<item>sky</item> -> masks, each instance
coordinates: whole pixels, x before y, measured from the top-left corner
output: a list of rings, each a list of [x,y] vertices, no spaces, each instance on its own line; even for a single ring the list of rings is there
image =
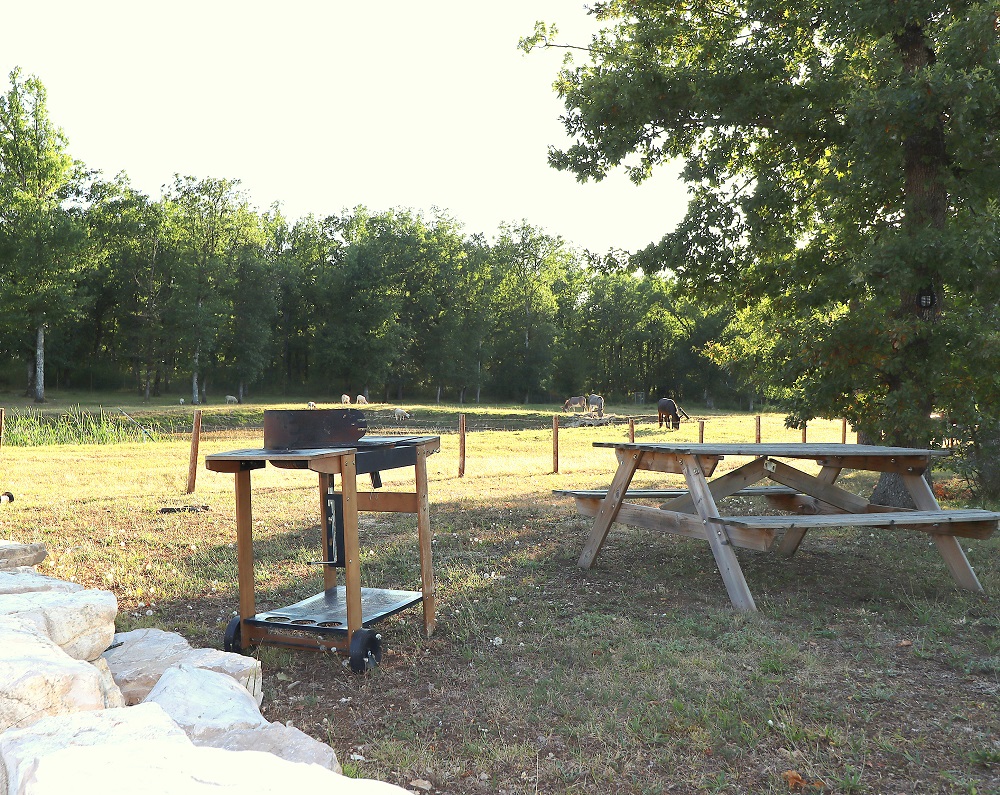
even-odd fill
[[[499,223],[526,221],[600,254],[612,248],[634,251],[670,232],[686,211],[686,190],[670,165],[637,187],[619,170],[600,183],[582,183],[547,164],[547,148],[569,143],[559,118],[565,109],[551,87],[566,51],[550,49],[526,55],[517,49],[518,39],[531,33],[536,19],[556,23],[563,43],[587,44],[596,24],[577,0],[438,1],[250,0],[173,0],[169,3],[108,0],[31,0],[4,9],[0,85],[6,91],[12,68],[39,77],[47,89],[49,115],[68,137],[70,154],[109,178],[124,170],[133,186],[155,199],[175,175],[239,179],[252,204],[262,211],[278,201],[286,217],[334,214],[361,204],[376,212],[396,207],[445,210],[470,233],[494,234]]]

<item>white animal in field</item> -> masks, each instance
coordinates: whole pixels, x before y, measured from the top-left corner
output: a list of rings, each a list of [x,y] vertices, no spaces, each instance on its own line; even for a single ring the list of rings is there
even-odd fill
[[[395,420],[398,421],[406,420],[411,418],[410,414],[404,410],[400,408],[394,408],[393,412]]]
[[[355,403],[359,405],[367,405],[368,401],[363,394],[356,397]]]
[[[591,411],[596,411],[597,415],[603,417],[604,409],[604,400],[602,396],[594,394],[591,394],[588,400],[588,404]]]
[[[307,404],[307,408],[310,409],[316,409],[317,407],[315,402],[311,401],[310,400]]]
[[[238,404],[239,402],[238,397],[231,395],[226,395],[225,399],[227,404]]]
[[[346,405],[351,403],[351,399],[349,395],[347,394],[342,394],[341,399],[341,403]]]
[[[185,400],[183,397],[179,399],[179,405],[185,405]]]

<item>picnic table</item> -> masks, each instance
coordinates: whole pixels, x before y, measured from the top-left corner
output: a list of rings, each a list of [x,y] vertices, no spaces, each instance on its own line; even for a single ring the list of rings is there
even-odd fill
[[[766,551],[777,545],[780,553],[791,557],[809,531],[828,527],[865,526],[928,532],[958,586],[975,592],[983,590],[957,538],[988,539],[1000,522],[1000,513],[977,509],[942,510],[923,475],[934,459],[951,454],[946,450],[891,447],[873,445],[805,443],[750,444],[596,442],[595,447],[613,448],[620,464],[608,490],[555,490],[575,498],[578,513],[595,518],[578,564],[587,570],[595,563],[614,521],[682,536],[708,541],[733,606],[746,612],[757,609],[735,553],[735,547]],[[842,471],[847,469],[899,473],[917,509],[909,510],[876,504],[835,484]],[[763,495],[768,505],[787,513],[732,516],[721,514],[717,503],[733,495]],[[687,489],[629,490],[632,479],[638,469],[684,475]],[[748,457],[752,460],[710,481],[719,463],[726,457]],[[787,461],[812,461],[821,468],[814,476]],[[635,499],[664,500],[659,506],[636,503]],[[753,485],[769,479],[772,485]]]

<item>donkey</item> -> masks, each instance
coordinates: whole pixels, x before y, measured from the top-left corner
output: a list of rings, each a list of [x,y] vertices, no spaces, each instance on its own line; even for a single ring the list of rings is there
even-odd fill
[[[567,399],[564,403],[562,409],[565,411],[574,409],[578,407],[585,412],[587,411],[587,396],[575,396]]]

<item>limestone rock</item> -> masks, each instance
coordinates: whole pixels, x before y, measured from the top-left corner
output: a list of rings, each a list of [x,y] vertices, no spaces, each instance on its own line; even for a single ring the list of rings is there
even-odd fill
[[[114,640],[116,647],[104,653],[116,682],[122,691],[128,704],[137,704],[146,697],[167,668],[183,663],[220,672],[228,675],[248,689],[259,706],[262,700],[261,669],[259,661],[253,658],[212,649],[192,649],[188,641],[178,634],[156,629],[141,629],[115,635]]]
[[[30,621],[74,659],[93,660],[108,648],[114,636],[114,622],[117,615],[117,601],[115,595],[109,591],[91,589],[71,593],[61,592],[36,592],[0,595],[0,614],[15,615]]]
[[[34,624],[12,616],[0,616],[0,733],[12,728],[25,727],[46,716],[104,708],[105,698],[98,669],[86,662],[69,657],[58,645],[40,633]]]
[[[11,730],[0,735],[0,791],[12,795],[20,795],[24,790],[24,772],[33,769],[38,759],[66,747],[79,746],[113,745],[135,741],[157,740],[190,746],[190,739],[157,704],[145,704],[130,708],[110,709],[43,718],[27,728]],[[113,791],[114,787],[108,786],[106,791]]]
[[[0,594],[16,594],[41,591],[75,592],[83,589],[82,585],[51,577],[38,573],[36,569],[30,566],[23,566],[7,570],[0,570]]]
[[[326,795],[404,795],[408,790],[380,781],[347,778],[315,765],[288,762],[270,754],[253,751],[230,751],[207,747],[185,747],[177,743],[158,741],[136,742],[98,746],[65,748],[41,757],[31,770],[24,770],[21,795],[114,795],[139,791],[145,795],[245,795],[287,795],[291,793],[322,793]]]
[[[342,773],[342,768],[333,749],[328,745],[313,738],[295,727],[285,725],[279,722],[273,722],[264,726],[245,729],[234,729],[219,735],[199,744],[234,751],[253,750],[267,752],[289,761],[316,764],[337,773]]]
[[[98,671],[100,679],[100,684],[104,700],[104,705],[106,709],[122,708],[126,706],[124,697],[120,689],[114,681],[112,674],[106,660],[101,656],[91,663]]]
[[[205,743],[231,730],[266,726],[267,722],[261,714],[255,700],[246,689],[226,674],[198,668],[183,663],[167,669],[142,703],[158,703],[188,735],[195,743]]]
[[[210,648],[193,649],[182,656],[180,662],[195,667],[214,671],[228,675],[242,685],[254,698],[259,708],[263,699],[261,662],[255,658]]]
[[[6,570],[35,565],[44,560],[47,555],[47,550],[44,544],[38,543],[23,544],[7,540],[0,540],[0,570]]]

